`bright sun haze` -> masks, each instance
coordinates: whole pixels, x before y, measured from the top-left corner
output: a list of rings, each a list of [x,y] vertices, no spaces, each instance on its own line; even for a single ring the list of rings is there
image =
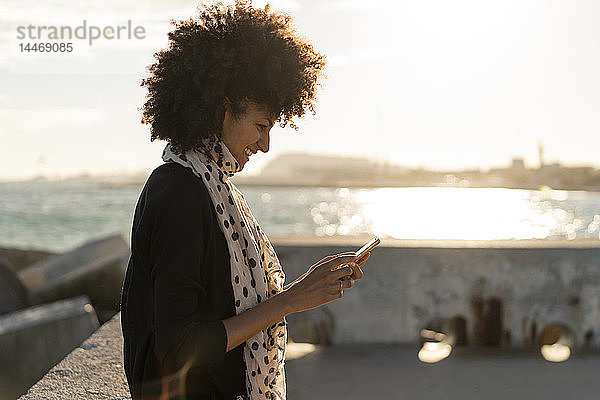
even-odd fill
[[[537,165],[537,143],[543,143],[548,161],[599,166],[596,149],[600,148],[600,80],[597,73],[600,69],[600,1],[506,1],[493,3],[476,1],[302,1],[271,1],[272,7],[291,13],[298,31],[309,38],[317,50],[327,55],[327,78],[318,94],[317,113],[299,120],[300,131],[273,127],[271,151],[252,160],[242,173],[254,174],[275,155],[291,151],[366,157],[412,167],[443,168],[484,168],[507,164],[513,156],[523,157],[527,165]],[[1,24],[0,48],[5,55],[0,62],[0,136],[3,152],[0,162],[0,180],[23,179],[39,175],[59,177],[83,173],[97,174],[149,171],[161,163],[160,155],[165,142],[149,142],[148,127],[140,124],[140,111],[146,92],[138,84],[154,52],[165,46],[170,18],[186,18],[194,14],[196,1],[157,2],[111,1],[94,4],[57,1],[45,5],[29,0],[0,5],[6,24]],[[145,40],[98,41],[91,46],[78,44],[77,51],[63,57],[45,54],[25,54],[18,52],[17,26],[28,25],[81,25],[83,14],[90,25],[124,25],[129,20],[145,28]]]

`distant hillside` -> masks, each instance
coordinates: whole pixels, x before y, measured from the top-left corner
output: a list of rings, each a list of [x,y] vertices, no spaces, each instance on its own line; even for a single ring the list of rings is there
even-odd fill
[[[237,176],[232,179],[238,184],[258,185],[307,186],[368,187],[404,187],[427,186],[474,187],[500,187],[537,190],[543,188],[595,191],[600,191],[600,170],[590,166],[565,166],[558,163],[547,164],[543,163],[537,168],[526,168],[522,158],[513,158],[511,163],[504,167],[493,168],[486,171],[474,169],[469,170],[439,171],[420,168],[412,169],[392,164],[375,162],[366,158],[329,156],[293,153],[279,155],[265,166],[258,176]]]
[[[384,163],[378,163],[365,158],[353,157],[343,157],[297,153],[286,153],[275,158],[264,167],[258,176],[238,176],[234,177],[235,182],[241,184],[290,185],[348,186],[368,186],[373,184],[375,179],[380,185],[393,185],[401,177],[409,173],[409,169]]]

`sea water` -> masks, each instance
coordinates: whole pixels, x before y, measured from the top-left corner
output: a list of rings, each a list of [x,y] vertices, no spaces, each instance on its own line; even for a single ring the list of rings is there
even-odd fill
[[[590,192],[543,190],[539,191],[493,188],[420,188],[353,188],[240,186],[256,219],[269,235],[311,235],[320,236],[376,234],[383,238],[414,239],[492,240],[499,239],[562,239],[573,240],[583,238],[600,239],[600,192]],[[120,232],[129,243],[134,209],[144,183],[124,185],[109,185],[89,180],[51,182],[42,181],[0,183],[0,246],[42,249],[59,252],[67,250],[95,238]]]

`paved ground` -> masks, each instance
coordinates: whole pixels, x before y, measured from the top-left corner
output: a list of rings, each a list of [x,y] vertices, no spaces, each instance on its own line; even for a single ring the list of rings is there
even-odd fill
[[[89,338],[53,368],[24,395],[19,400],[131,400],[123,368],[122,353],[123,342],[121,333],[120,314],[118,314],[106,323]]]
[[[417,347],[394,345],[355,345],[351,346],[317,346],[313,352],[286,362],[288,400],[353,400],[357,399],[462,400],[552,399],[561,400],[600,398],[600,353],[573,354],[567,362],[555,364],[543,360],[539,353],[489,349],[458,348],[446,359],[432,365],[417,361]],[[26,400],[83,399],[88,400],[129,399],[122,363],[122,341],[118,313],[110,322],[102,326],[99,330],[56,366],[21,399]]]
[[[346,400],[363,399],[413,399],[426,400],[449,399],[528,399],[600,399],[600,353],[573,354],[568,361],[561,363],[550,363],[534,352],[523,352],[489,349],[455,349],[449,357],[436,364],[424,364],[417,359],[417,348],[410,346],[376,345],[320,347],[315,351],[298,359],[289,360],[286,364],[288,399],[295,400],[342,399]]]

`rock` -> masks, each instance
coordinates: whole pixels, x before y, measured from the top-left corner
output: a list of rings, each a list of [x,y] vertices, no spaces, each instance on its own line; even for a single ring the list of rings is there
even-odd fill
[[[29,308],[0,317],[0,363],[3,367],[0,376],[0,398],[14,398],[23,393],[38,380],[53,366],[93,333],[99,326],[95,312],[87,297],[82,296],[76,298],[58,301],[53,303]]]
[[[82,295],[87,295],[97,309],[118,311],[120,302],[120,294],[126,268],[130,253],[129,247],[121,235],[117,235],[92,241],[61,255],[55,256],[30,266],[19,273],[22,280],[30,292],[30,303],[37,304]]]
[[[21,309],[27,306],[27,292],[17,273],[13,269],[9,262],[4,258],[0,256],[0,315]]]
[[[4,258],[8,261],[15,271],[19,271],[26,267],[56,254],[45,250],[33,249],[24,249],[8,247],[0,247],[0,257]]]

